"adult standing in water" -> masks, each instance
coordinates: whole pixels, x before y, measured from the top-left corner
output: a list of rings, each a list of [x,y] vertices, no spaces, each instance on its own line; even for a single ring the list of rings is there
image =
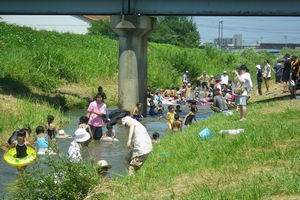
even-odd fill
[[[109,125],[121,124],[125,126],[126,130],[128,133],[127,148],[132,150],[125,156],[124,161],[125,166],[128,170],[129,176],[133,176],[142,166],[146,160],[148,156],[152,150],[152,144],[151,139],[145,127],[139,122],[131,117],[130,116],[130,112],[124,110],[114,109],[109,115],[110,120]]]
[[[105,118],[106,112],[107,107],[105,103],[103,103],[103,99],[101,95],[101,94],[97,93],[95,101],[91,102],[88,107],[86,116],[89,118],[88,124],[90,125],[93,135],[93,139],[95,140],[99,140],[102,136],[103,135],[102,128],[104,121],[103,123],[103,118]]]

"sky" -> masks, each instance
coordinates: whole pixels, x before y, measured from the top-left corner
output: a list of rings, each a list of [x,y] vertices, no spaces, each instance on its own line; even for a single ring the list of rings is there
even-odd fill
[[[258,41],[269,43],[300,43],[300,17],[257,17],[215,16],[193,16],[192,18],[195,23],[200,33],[201,41],[202,43],[209,42],[213,42],[213,38],[218,38],[219,34],[219,22],[223,20],[223,38],[232,38],[234,34],[242,34],[242,40],[244,40],[244,45],[249,45],[254,44]],[[56,30],[59,32],[66,32],[66,31],[83,34],[87,32],[87,28],[88,24],[83,22],[79,22],[75,18],[68,15],[60,16],[59,15],[55,16],[39,15],[39,18],[35,15],[27,15],[23,16],[13,15],[0,15],[3,19],[9,23],[15,23],[21,25],[33,27],[37,29]],[[49,22],[49,17],[51,22],[46,25],[45,21]]]
[[[192,20],[196,23],[199,33],[200,31],[201,43],[209,42],[213,42],[213,38],[218,38],[219,34],[219,22],[223,20],[223,38],[232,38],[234,34],[242,34],[242,38],[244,41],[244,45],[249,45],[261,40],[265,43],[300,43],[300,17],[232,17],[222,16],[214,17],[210,17],[194,16]]]

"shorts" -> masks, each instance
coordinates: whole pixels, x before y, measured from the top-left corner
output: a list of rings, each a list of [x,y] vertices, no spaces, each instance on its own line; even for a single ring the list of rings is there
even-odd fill
[[[133,153],[133,150],[132,150],[125,156],[124,160],[124,164],[127,169],[128,167],[128,171],[129,175],[134,175],[134,173],[140,169],[146,160],[150,152],[146,154],[140,155],[142,156],[132,157]]]
[[[237,106],[241,105],[239,106],[246,106],[247,104],[247,98],[249,97],[242,95],[237,95],[235,101],[235,105]]]
[[[289,72],[284,72],[282,78],[283,83],[284,82],[288,82],[290,78],[290,72],[288,71]]]
[[[276,76],[275,83],[281,83],[282,81],[282,76]]]

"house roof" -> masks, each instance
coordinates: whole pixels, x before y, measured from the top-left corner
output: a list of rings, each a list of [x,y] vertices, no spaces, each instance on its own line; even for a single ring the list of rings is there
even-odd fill
[[[79,16],[90,21],[91,21],[106,20],[107,18],[110,22],[110,16],[102,15],[81,15]]]

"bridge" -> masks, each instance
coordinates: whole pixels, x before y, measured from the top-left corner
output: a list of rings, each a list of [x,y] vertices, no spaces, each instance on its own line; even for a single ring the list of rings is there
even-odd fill
[[[245,0],[62,0],[1,0],[0,14],[63,14],[74,15],[91,14],[116,15],[132,15],[139,14],[145,16],[179,15],[196,16],[245,16],[300,16],[299,5],[299,0],[290,0],[287,2],[272,0],[261,0],[257,1]]]
[[[299,0],[289,0],[288,2],[265,0],[254,1],[248,0],[1,0],[0,14],[38,14],[59,15],[63,14],[70,15],[111,15],[111,28],[120,36],[119,43],[119,63],[118,100],[120,109],[134,110],[136,102],[143,102],[143,115],[146,116],[147,112],[146,98],[147,76],[147,37],[155,30],[156,24],[156,20],[155,16],[163,16],[167,15],[184,16],[296,16],[300,17]],[[136,88],[134,91],[130,88]]]

